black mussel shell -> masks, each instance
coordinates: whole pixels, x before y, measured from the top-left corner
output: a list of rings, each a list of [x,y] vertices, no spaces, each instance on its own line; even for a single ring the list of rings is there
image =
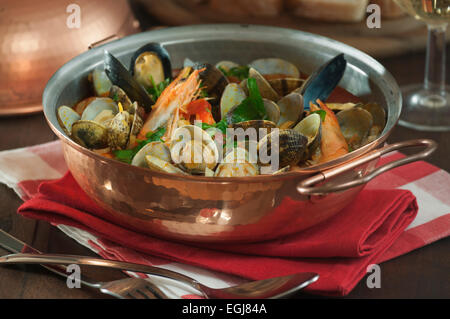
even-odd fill
[[[158,43],[152,42],[141,47],[135,51],[131,58],[130,66],[129,70],[132,76],[134,75],[135,65],[136,60],[142,53],[147,52],[152,52],[156,54],[159,58],[161,62],[163,67],[164,75],[165,79],[169,78],[171,82],[172,78],[172,69],[170,56],[167,50]]]
[[[206,92],[210,99],[209,101],[212,106],[212,115],[216,122],[220,121],[221,117],[220,106],[219,107],[221,97],[226,87],[229,83],[228,79],[225,77],[221,71],[211,64],[207,63],[195,63],[192,69],[200,70],[204,69],[199,75],[202,82],[202,87]]]
[[[305,110],[309,110],[310,101],[314,103],[319,99],[324,102],[326,101],[331,93],[337,86],[344,74],[346,68],[347,62],[344,57],[344,54],[339,54],[314,72],[301,87],[300,92],[303,96],[304,100],[304,106]]]
[[[125,92],[132,102],[136,101],[138,105],[144,108],[146,112],[150,112],[151,108],[154,103],[152,99],[147,93],[143,87],[137,82],[120,61],[107,51],[105,49],[104,56],[104,65],[105,71],[107,75],[113,84],[118,86]]]

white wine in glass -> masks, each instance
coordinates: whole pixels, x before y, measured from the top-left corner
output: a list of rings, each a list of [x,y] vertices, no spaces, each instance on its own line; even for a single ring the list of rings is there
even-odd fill
[[[423,84],[412,85],[402,88],[403,98],[403,106],[402,113],[400,117],[399,124],[414,129],[426,131],[450,131],[450,87],[446,85],[445,78],[446,70],[446,38],[445,34],[447,25],[450,21],[450,0],[393,0],[409,14],[417,19],[425,22],[428,27],[428,37],[425,74],[425,79]]]

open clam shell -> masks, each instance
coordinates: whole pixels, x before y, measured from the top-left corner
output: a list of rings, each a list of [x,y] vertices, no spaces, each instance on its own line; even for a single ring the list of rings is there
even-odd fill
[[[118,113],[111,121],[108,126],[108,144],[112,150],[117,150],[124,149],[127,147],[129,139],[131,127],[130,126],[130,115],[127,111],[123,111]]]
[[[114,117],[118,112],[118,107],[116,103],[110,98],[106,97],[100,97],[94,99],[87,105],[82,114],[81,119],[86,120],[95,121],[101,124],[103,120],[100,120],[100,118]],[[103,114],[99,116],[102,112]]]
[[[240,65],[232,61],[228,61],[224,60],[217,63],[216,63],[215,67],[220,70],[221,69],[228,72],[230,69],[235,68],[240,66]]]
[[[171,138],[170,151],[171,157],[173,162],[181,167],[186,171],[193,174],[204,174],[206,167],[213,169],[217,164],[219,160],[219,152],[216,144],[207,132],[201,129],[200,127],[192,125],[186,125],[175,130]]]
[[[115,85],[112,85],[110,90],[109,92],[109,96],[114,102],[119,103],[119,102],[122,104],[123,108],[126,112],[130,110],[133,103],[132,102],[124,91],[119,87]]]
[[[94,91],[97,96],[108,96],[110,90],[112,85],[103,68],[99,66],[94,69],[92,73],[92,82]]]
[[[277,78],[273,79],[269,79],[268,81],[269,83],[272,87],[280,96],[284,96],[288,94],[301,87],[305,81],[305,80],[297,78]]]
[[[234,147],[228,152],[224,158],[223,162],[218,165],[215,171],[214,176],[223,177],[233,177],[254,176],[259,174],[259,166],[256,159],[252,156],[248,150],[242,147]]]
[[[170,163],[171,159],[170,150],[163,142],[159,141],[155,141],[147,144],[140,149],[135,155],[132,160],[131,165],[141,167],[149,167],[146,160],[146,156],[150,155],[158,158],[166,162]]]
[[[221,97],[220,102],[221,119],[225,118],[226,114],[234,107],[242,102],[247,96],[244,90],[236,83],[229,83],[225,88]]]
[[[278,123],[280,119],[281,114],[279,106],[274,102],[270,100],[263,98],[264,107],[267,115],[267,119],[272,122],[274,123]]]
[[[367,111],[361,108],[357,107],[337,113],[336,117],[337,117],[341,130],[348,144],[351,149],[356,149],[363,146],[364,142],[367,138],[373,125],[373,118],[371,114]]]
[[[236,123],[231,126],[235,129],[242,128],[246,137],[249,137],[250,140],[259,140],[267,134],[271,132],[271,130],[277,127],[275,123],[271,121],[265,120],[251,120],[242,122]],[[234,130],[235,134],[238,134],[238,131]]]
[[[263,59],[258,59],[251,62],[248,66],[255,69],[263,75],[282,75],[286,77],[296,78],[300,78],[300,73],[297,67],[293,64],[283,59],[277,58],[261,58]]]
[[[57,118],[59,123],[63,129],[66,133],[66,134],[70,136],[72,131],[72,124],[81,119],[80,115],[71,108],[67,106],[63,105],[58,108],[57,113]]]
[[[278,101],[277,104],[280,110],[280,117],[277,124],[279,126],[286,122],[292,123],[287,127],[289,128],[295,125],[301,118],[303,114],[303,97],[299,94],[294,92],[285,96]]]
[[[311,153],[312,155],[319,146],[321,141],[322,131],[322,122],[319,114],[314,113],[309,115],[299,122],[293,129],[304,136],[308,139],[307,146],[307,151],[305,151],[305,156],[304,154],[303,159],[309,158]]]
[[[255,79],[262,97],[270,100],[275,102],[279,100],[280,97],[277,92],[273,89],[269,83],[258,71],[253,68],[249,68],[249,78],[253,78]],[[243,80],[240,85],[245,89],[243,90],[248,90],[246,84],[246,80]],[[248,93],[247,91],[245,92]]]
[[[162,172],[176,174],[187,175],[187,173],[186,173],[177,167],[170,163],[164,160],[157,157],[150,155],[146,155],[145,158],[148,168],[152,169],[153,170]]]
[[[108,132],[107,128],[103,125],[93,121],[85,120],[80,120],[72,124],[72,131],[71,138],[79,144],[90,149],[102,149],[108,147]]]
[[[304,136],[296,131],[291,129],[284,129],[282,130],[276,129],[262,138],[258,144],[258,151],[260,163],[263,165],[275,166],[275,171],[280,167],[297,164],[302,158],[307,146],[308,139]]]

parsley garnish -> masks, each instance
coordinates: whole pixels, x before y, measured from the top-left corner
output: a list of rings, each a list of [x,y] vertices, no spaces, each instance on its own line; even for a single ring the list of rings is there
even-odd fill
[[[161,127],[154,132],[150,132],[146,134],[147,139],[142,141],[138,141],[138,145],[132,149],[122,150],[118,150],[114,151],[115,158],[120,161],[130,164],[131,164],[132,160],[138,151],[147,144],[151,142],[158,141],[162,141],[161,138],[165,133],[166,129],[165,127]]]
[[[322,110],[316,110],[318,111],[314,111],[309,114],[313,114],[315,113],[319,114],[320,117],[322,122],[325,120],[326,115],[326,111]]]
[[[267,116],[263,101],[257,84],[256,80],[252,78],[248,78],[247,83],[248,88],[249,92],[249,96],[245,99],[237,106],[231,110],[229,114],[227,115],[229,123],[237,123],[250,120],[266,120]]]
[[[150,80],[152,84],[152,87],[147,89],[147,91],[150,95],[154,101],[156,101],[164,90],[170,83],[170,79],[168,78],[161,82],[157,84],[156,85],[153,78],[150,74]]]
[[[236,77],[241,81],[249,77],[249,67],[247,66],[241,66],[230,68],[228,71],[223,68],[219,66],[219,69],[225,76],[230,77],[228,76]]]

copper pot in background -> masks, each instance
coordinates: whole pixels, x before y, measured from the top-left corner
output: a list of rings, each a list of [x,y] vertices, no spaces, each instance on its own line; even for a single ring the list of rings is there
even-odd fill
[[[55,71],[72,58],[87,50],[90,45],[104,39],[111,39],[115,37],[122,37],[139,31],[139,23],[135,19],[127,0],[44,0],[40,1],[30,0],[2,0],[0,6],[0,115],[28,114],[42,110],[42,93],[48,80]],[[80,8],[80,23],[79,28],[70,28],[75,24],[68,23],[68,19],[74,18],[75,10],[69,6],[75,4]]]

